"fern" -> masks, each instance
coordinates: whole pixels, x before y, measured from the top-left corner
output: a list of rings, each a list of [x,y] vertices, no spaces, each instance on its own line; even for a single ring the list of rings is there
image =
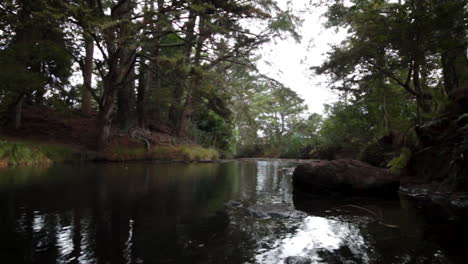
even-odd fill
[[[395,172],[397,172],[406,167],[412,155],[411,150],[407,148],[403,148],[401,151],[399,156],[392,159],[387,165],[390,169],[390,171]]]

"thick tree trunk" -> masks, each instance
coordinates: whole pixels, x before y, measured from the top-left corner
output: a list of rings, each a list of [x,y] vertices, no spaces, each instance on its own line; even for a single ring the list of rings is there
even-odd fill
[[[206,37],[205,34],[205,18],[201,15],[198,26],[199,30],[199,34],[198,38],[196,42],[195,53],[192,67],[189,75],[190,77],[190,81],[188,85],[187,98],[180,114],[177,124],[177,135],[182,136],[187,136],[194,109],[193,102],[194,97],[200,85],[201,78],[200,74],[196,69],[200,64],[201,54],[204,42]],[[192,47],[187,46],[186,53],[186,60],[190,62],[190,58]],[[192,29],[191,36],[193,40],[194,35],[195,35]],[[195,24],[195,18],[193,22]]]
[[[120,59],[120,71],[124,76],[122,85],[119,85],[118,93],[117,94],[118,98],[117,119],[120,129],[127,130],[131,127],[131,120],[133,105],[134,84],[135,72],[133,68],[127,67],[129,63],[133,65],[132,56],[133,50],[130,46],[130,40],[132,32],[131,26],[127,23],[122,23],[120,27],[120,41],[124,41],[121,45]],[[122,3],[121,9],[122,8],[121,18],[130,21],[131,19],[133,4],[131,0],[127,0]],[[124,72],[127,68],[129,72]]]
[[[107,146],[111,128],[116,96],[128,84],[129,78],[133,70],[136,54],[136,47],[131,47],[131,43],[132,39],[130,35],[129,24],[134,4],[133,0],[120,1],[112,10],[111,18],[122,21],[118,26],[107,28],[104,33],[104,37],[107,48],[107,60],[108,72],[104,78],[104,88],[102,100],[100,106],[100,111],[98,121],[97,149],[102,150]],[[123,96],[120,97],[123,99],[131,100]]]
[[[103,150],[107,146],[110,135],[111,126],[112,122],[112,115],[114,111],[116,93],[117,89],[115,87],[111,87],[110,88],[111,84],[105,84],[105,90],[109,92],[103,95],[103,103],[99,113],[98,120],[98,127],[97,150]]]
[[[81,110],[84,115],[89,115],[92,109],[91,102],[91,94],[90,90],[92,89],[92,82],[93,66],[94,44],[93,39],[89,36],[85,36],[85,51],[86,51],[84,63],[82,71],[83,78],[82,97],[82,103]]]
[[[128,130],[131,126],[132,120],[133,98],[134,82],[132,79],[134,78],[134,74],[133,70],[128,76],[129,80],[124,83],[118,90],[118,96],[117,94],[118,99],[117,118],[118,124],[120,129],[124,130]]]
[[[193,99],[192,95],[189,95],[184,106],[178,122],[177,125],[177,135],[180,137],[187,136],[192,115],[193,115]]]
[[[182,80],[180,85],[175,88],[173,95],[173,102],[171,106],[170,113],[170,119],[175,121],[176,133],[179,134],[181,133],[180,128],[182,127],[180,123],[183,116],[185,116],[184,111],[184,105],[183,101],[184,95],[187,92],[184,86],[187,82],[184,80]],[[188,21],[185,25],[186,29],[186,37],[184,65],[191,65],[191,59],[193,44],[194,46],[195,29],[197,17],[195,12],[191,11],[189,14],[190,19]],[[192,73],[186,73],[187,77]],[[189,95],[187,99],[191,96]]]

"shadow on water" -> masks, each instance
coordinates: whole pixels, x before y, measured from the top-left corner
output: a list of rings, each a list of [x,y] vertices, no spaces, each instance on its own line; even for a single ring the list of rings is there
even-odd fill
[[[304,200],[293,195],[290,169],[294,164],[276,161],[258,161],[254,162],[234,162],[218,164],[110,164],[60,165],[41,169],[19,168],[0,171],[0,258],[2,263],[348,263],[468,263],[467,229],[458,216],[403,199],[391,200],[316,198]],[[267,208],[266,217],[261,217],[251,208]],[[281,210],[294,211],[294,207],[309,214],[283,214]],[[351,204],[358,207],[342,206]]]

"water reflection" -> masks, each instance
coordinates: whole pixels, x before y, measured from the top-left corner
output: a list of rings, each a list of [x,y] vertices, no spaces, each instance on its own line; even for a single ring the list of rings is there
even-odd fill
[[[272,249],[262,252],[256,256],[256,262],[268,264],[284,263],[285,259],[292,256],[299,257],[303,257],[308,259],[313,263],[322,263],[323,259],[318,255],[322,251],[333,251],[345,247],[349,248],[354,255],[359,257],[362,263],[368,263],[369,259],[367,246],[364,238],[360,232],[359,228],[353,224],[321,217],[309,217],[305,218],[297,230],[293,234],[288,234],[283,238],[276,241]]]
[[[257,181],[256,183],[256,187],[257,203],[288,203],[292,204],[292,191],[290,183],[291,181],[291,175],[284,172],[281,169],[292,166],[292,165],[279,161],[257,161],[256,164],[256,177]]]
[[[423,214],[408,201],[402,208],[398,201],[347,201],[382,213],[385,221],[401,228],[390,229],[377,223],[366,213],[332,209],[344,202],[333,199],[313,200],[303,206],[295,200],[293,204],[309,212],[310,216],[299,218],[279,218],[263,219],[250,214],[247,208],[253,205],[283,204],[293,208],[291,175],[281,168],[294,166],[283,162],[234,162],[223,164],[153,164],[61,165],[39,170],[24,168],[2,170],[0,177],[0,263],[234,263],[283,263],[290,256],[309,258],[313,263],[341,263],[348,260],[360,263],[466,263],[468,246],[465,238],[468,232],[459,222],[445,219],[443,214],[437,218]],[[232,200],[239,201],[240,206],[226,208],[225,203]]]

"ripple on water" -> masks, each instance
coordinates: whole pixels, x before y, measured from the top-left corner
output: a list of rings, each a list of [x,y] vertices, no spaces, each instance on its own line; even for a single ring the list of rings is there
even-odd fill
[[[351,252],[365,263],[369,263],[368,249],[364,239],[359,229],[355,224],[321,217],[309,216],[304,219],[295,232],[286,235],[282,238],[275,241],[271,249],[259,249],[255,258],[256,263],[269,264],[285,263],[286,258],[291,257],[304,257],[309,259],[313,263],[323,263],[319,253],[322,251],[332,251],[340,249],[342,247],[348,247]]]

